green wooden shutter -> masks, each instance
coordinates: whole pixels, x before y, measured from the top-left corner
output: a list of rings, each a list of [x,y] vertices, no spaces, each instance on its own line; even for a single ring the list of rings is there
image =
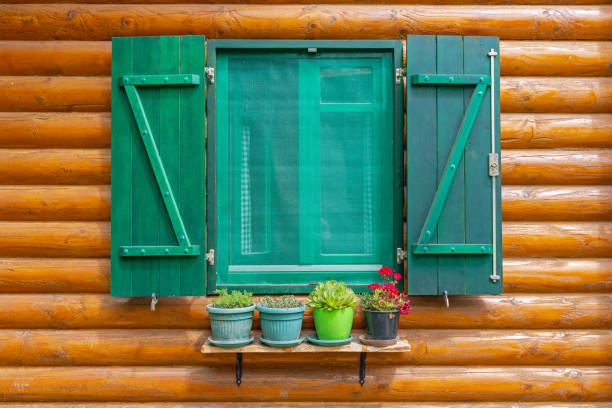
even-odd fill
[[[205,289],[205,75],[205,40],[203,36],[165,36],[155,37],[112,38],[112,172],[111,295],[116,296],[136,296],[205,295]]]
[[[494,133],[493,151],[499,156],[499,57],[493,57],[494,73],[491,79],[491,50],[499,52],[499,41],[497,37],[407,36],[407,258],[408,292],[416,295],[439,294],[496,294],[502,292],[501,267],[501,191],[500,175],[492,176],[499,168],[490,169],[489,162],[492,151],[492,121]],[[494,90],[494,118],[491,117],[491,86]]]

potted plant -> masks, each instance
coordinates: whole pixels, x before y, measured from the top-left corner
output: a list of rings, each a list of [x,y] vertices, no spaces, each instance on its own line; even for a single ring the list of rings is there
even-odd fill
[[[216,292],[220,296],[214,302],[206,307],[210,317],[212,335],[209,339],[210,343],[222,347],[238,347],[251,343],[254,338],[251,333],[253,318],[253,312],[255,308],[253,300],[252,293],[234,290],[230,293],[225,288]]]
[[[402,275],[395,273],[388,267],[382,267],[378,273],[383,280],[383,284],[374,283],[367,286],[374,292],[360,295],[360,303],[364,311],[368,336],[368,340],[393,340],[397,338],[399,319],[399,314],[406,314],[410,312],[410,303],[405,294],[399,292],[395,285]]]
[[[308,306],[313,307],[313,315],[317,336],[316,340],[323,341],[346,342],[351,340],[350,332],[352,327],[354,308],[357,302],[356,294],[343,282],[327,281],[324,283],[319,283],[308,297]],[[315,338],[309,337],[310,342]]]
[[[278,347],[287,347],[299,344],[305,339],[300,336],[304,312],[307,307],[293,295],[285,295],[280,297],[274,297],[266,296],[260,299],[257,306],[260,317],[262,336],[260,340],[265,344]]]

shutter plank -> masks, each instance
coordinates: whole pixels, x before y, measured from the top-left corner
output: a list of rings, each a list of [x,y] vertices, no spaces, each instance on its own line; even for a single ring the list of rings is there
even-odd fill
[[[466,108],[470,101],[468,97],[464,104],[463,95],[464,87],[454,86],[440,86],[435,88],[437,93],[437,180],[441,179],[456,139],[458,130],[466,113]],[[464,159],[464,155],[458,164],[447,198],[446,203],[438,223],[438,243],[442,244],[447,243],[453,244],[465,243]],[[438,260],[438,293],[463,294],[465,290],[465,256],[441,256]],[[459,36],[436,36],[437,68],[437,74],[463,74],[463,39]],[[470,96],[473,87],[465,87]]]
[[[417,241],[430,206],[436,191],[437,182],[436,141],[436,87],[412,87],[406,102],[407,116],[407,139],[406,144],[408,165],[407,176],[407,246],[408,250],[407,267],[407,278],[408,294],[433,294],[438,292],[437,283],[437,270],[438,264],[437,257],[426,256],[416,257],[411,255],[410,246]],[[407,79],[414,73],[436,73],[436,36],[408,36],[407,41]],[[432,243],[437,239],[433,236]]]

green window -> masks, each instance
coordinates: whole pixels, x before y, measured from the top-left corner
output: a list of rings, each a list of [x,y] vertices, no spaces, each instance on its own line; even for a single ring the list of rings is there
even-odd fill
[[[308,293],[316,282],[332,279],[341,280],[361,291],[377,279],[377,271],[384,265],[405,276],[407,293],[414,295],[502,293],[499,92],[499,41],[496,37],[407,36],[404,69],[401,41],[205,40],[203,36],[114,37],[112,69],[112,137],[111,292],[112,296],[175,296],[212,294],[218,288],[248,289],[258,293]]]
[[[214,58],[215,84],[209,87],[210,117],[215,116],[209,123],[209,212],[209,244],[216,248],[216,265],[209,272],[208,288],[245,287],[258,292],[309,292],[315,282],[331,279],[342,280],[361,290],[376,279],[376,272],[383,266],[396,267],[395,250],[401,237],[401,182],[402,160],[401,124],[396,116],[401,89],[395,82],[394,73],[401,42],[257,41],[218,41],[208,42],[209,67]]]

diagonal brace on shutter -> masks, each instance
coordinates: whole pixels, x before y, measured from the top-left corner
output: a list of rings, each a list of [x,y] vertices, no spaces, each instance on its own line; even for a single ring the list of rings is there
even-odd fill
[[[183,75],[133,75],[120,77],[121,85],[125,90],[141,137],[168,214],[179,246],[120,246],[120,256],[192,256],[200,254],[200,247],[196,245],[191,245],[169,182],[139,95],[136,86],[197,86],[200,82],[200,75]]]
[[[475,255],[479,254],[484,255],[492,253],[492,244],[432,244],[428,243],[432,238],[445,204],[460,161],[462,157],[473,126],[488,86],[491,84],[491,76],[485,75],[416,74],[411,77],[412,85],[457,85],[461,86],[468,85],[476,85],[460,127],[433,201],[417,243],[411,247],[414,254],[429,255],[459,255],[470,254]]]

